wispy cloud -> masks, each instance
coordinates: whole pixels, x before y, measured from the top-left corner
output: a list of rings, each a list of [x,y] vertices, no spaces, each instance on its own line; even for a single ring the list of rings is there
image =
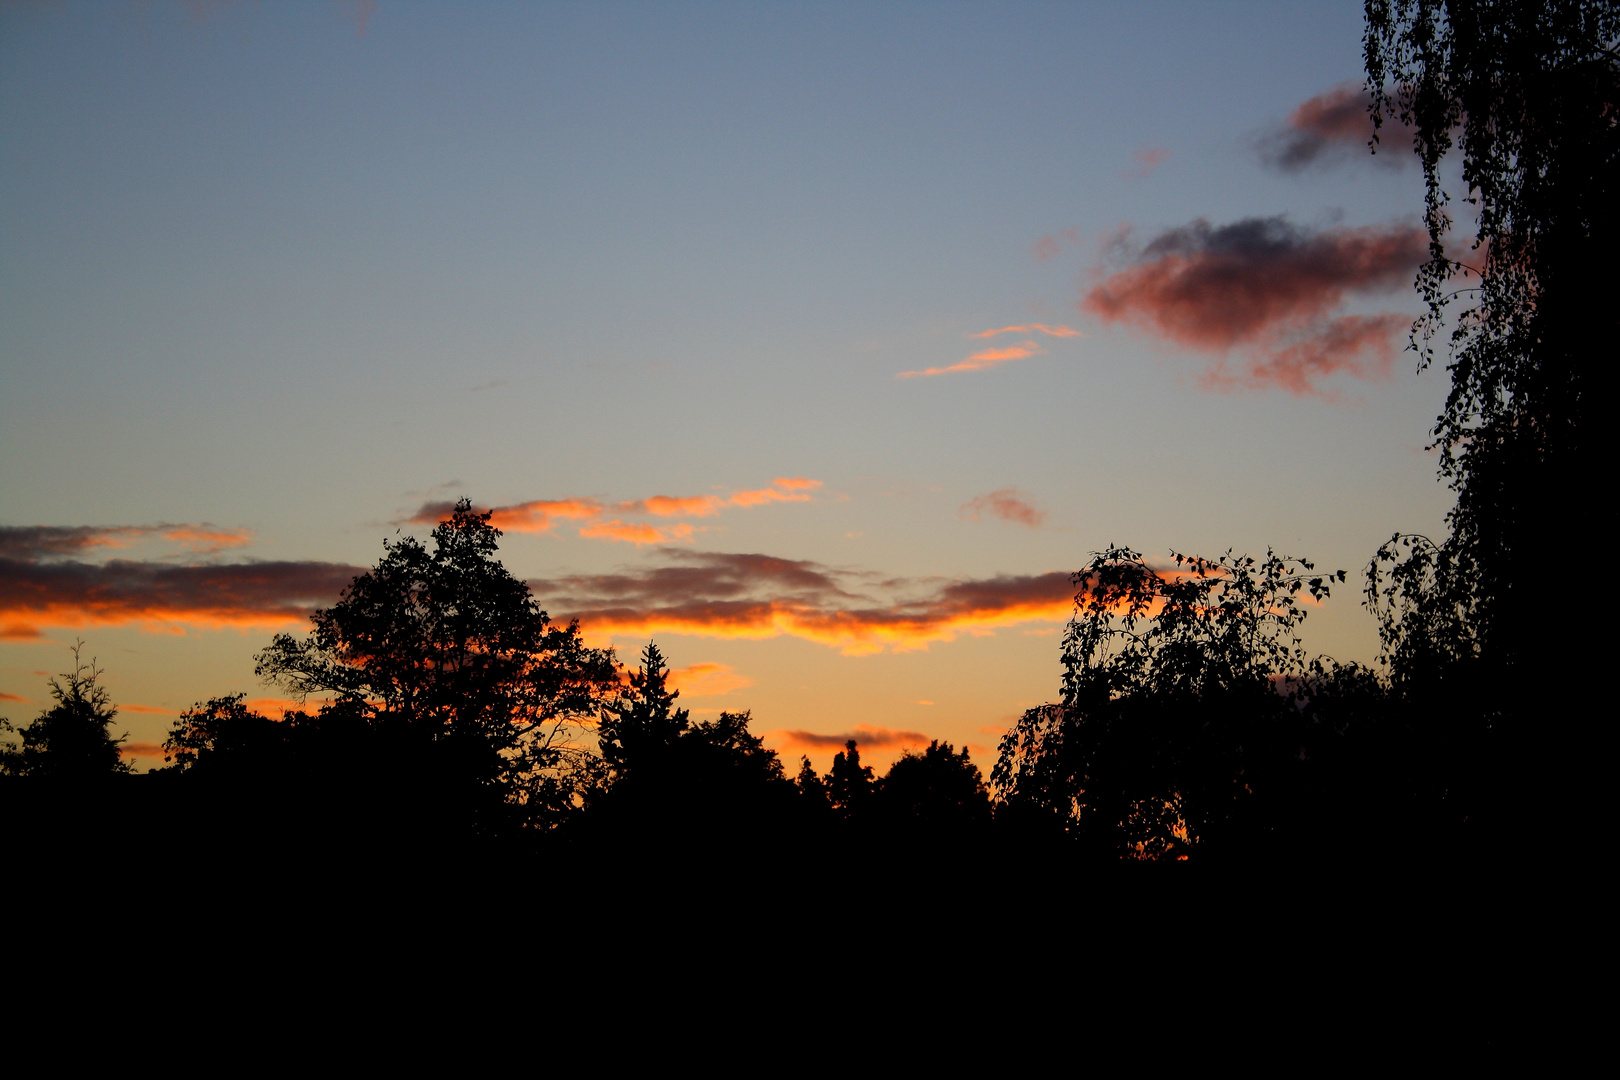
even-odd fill
[[[998,490],[973,498],[962,506],[959,511],[962,516],[971,520],[980,520],[985,514],[1001,520],[1034,528],[1040,526],[1046,518],[1045,512],[1037,509],[1031,501],[1014,486]]]
[[[632,543],[637,545],[658,544],[689,538],[694,530],[691,525],[680,523],[664,527],[656,527],[643,523],[626,523],[619,520],[592,523],[580,529],[579,536],[589,539],[601,539]]]
[[[975,339],[986,339],[1009,333],[1025,335],[1032,333],[1039,333],[1058,338],[1078,337],[1083,336],[1082,332],[1066,325],[1033,324],[1027,324],[1007,326],[975,333],[968,336]]]
[[[246,546],[252,542],[253,534],[250,530],[221,528],[207,524],[163,524],[140,526],[0,526],[0,557],[31,559],[90,554],[100,549],[123,549],[143,540],[156,537],[179,545],[196,554],[212,554],[222,550]]]
[[[896,375],[899,380],[987,370],[1008,363],[1044,353],[1045,349],[1034,340],[1027,339],[1015,345],[984,349],[973,353],[963,360],[951,365],[901,372]],[[1070,338],[1084,336],[1081,332],[1065,325],[1032,323],[999,327],[967,335],[971,339],[988,339],[1007,334],[1039,334],[1056,338]]]
[[[1362,83],[1346,82],[1301,103],[1284,122],[1256,142],[1256,150],[1265,164],[1282,172],[1298,172],[1313,166],[1325,166],[1356,160],[1370,160],[1394,168],[1416,163],[1417,157],[1410,152],[1413,130],[1393,117],[1387,117],[1379,135],[1380,153],[1373,155],[1369,148],[1374,132],[1369,113],[1371,98]]]
[[[162,533],[163,538],[182,545],[194,552],[207,554],[250,545],[254,535],[248,530],[217,529],[197,526],[179,526]]]
[[[904,379],[987,370],[1005,363],[1044,353],[1044,349],[1032,340],[1027,340],[1016,346],[987,349],[970,355],[967,359],[952,365],[898,373],[895,378]]]
[[[490,523],[504,531],[520,533],[549,533],[562,521],[580,522],[576,533],[583,538],[643,544],[667,543],[689,539],[698,530],[686,522],[662,525],[622,520],[626,516],[706,518],[713,516],[729,507],[746,508],[780,502],[810,502],[813,498],[811,492],[823,486],[822,481],[799,477],[777,477],[770,488],[734,491],[728,495],[709,494],[692,496],[658,495],[609,505],[591,497],[542,500],[477,509],[491,514]],[[405,520],[420,524],[437,523],[449,517],[456,503],[444,500],[425,502]],[[608,519],[610,511],[618,516]]]
[[[1279,217],[1247,219],[1216,228],[1203,219],[1163,233],[1133,253],[1124,235],[1113,251],[1131,254],[1134,265],[1103,277],[1076,306],[1106,321],[1123,322],[1172,343],[1218,355],[1199,381],[1212,390],[1277,387],[1295,394],[1334,397],[1319,380],[1340,373],[1367,380],[1388,377],[1394,357],[1392,338],[1410,319],[1392,312],[1369,316],[1337,314],[1351,294],[1385,293],[1409,286],[1416,268],[1428,252],[1424,230],[1404,225],[1311,231]],[[1241,350],[1246,358],[1236,372],[1226,366],[1225,353]]]
[[[929,736],[921,732],[891,729],[859,723],[851,730],[833,735],[800,730],[779,730],[768,732],[764,738],[784,748],[814,750],[842,750],[851,740],[861,749],[893,748],[908,749],[927,746],[931,740]]]
[[[1171,153],[1166,149],[1159,147],[1137,149],[1132,155],[1136,164],[1134,168],[1122,171],[1122,175],[1128,179],[1143,179],[1169,159]]]
[[[1044,235],[1038,239],[1033,246],[1032,253],[1037,261],[1047,261],[1059,255],[1064,247],[1078,245],[1081,241],[1081,235],[1076,228],[1065,228],[1056,233]]]

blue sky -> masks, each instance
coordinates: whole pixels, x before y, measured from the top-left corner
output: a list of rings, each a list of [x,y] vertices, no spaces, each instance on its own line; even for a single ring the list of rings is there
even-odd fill
[[[1312,235],[1413,226],[1422,199],[1417,171],[1352,160],[1290,173],[1267,167],[1255,148],[1304,101],[1360,76],[1360,5],[375,4],[13,4],[0,13],[0,526],[199,525],[252,537],[214,554],[172,543],[99,552],[162,561],[320,560],[366,566],[423,503],[466,495],[489,507],[574,498],[602,503],[768,489],[774,477],[815,479],[810,497],[694,518],[679,551],[761,554],[927,585],[1073,569],[1110,541],[1153,553],[1279,548],[1356,572],[1393,530],[1435,531],[1449,501],[1422,446],[1446,386],[1400,354],[1387,378],[1328,377],[1335,401],[1264,387],[1214,393],[1198,383],[1213,354],[1076,305],[1166,228],[1282,216]],[[800,637],[659,636],[674,665],[722,664],[749,684],[692,704],[754,709],[759,729],[843,731],[858,723],[988,744],[1006,716],[1055,692],[1058,673],[1053,623],[965,630],[924,650],[856,657]],[[75,635],[99,649],[122,700],[168,711],[252,683],[251,656],[271,632],[185,621],[62,617],[0,644],[0,682],[23,719]],[[507,565],[536,581],[661,565],[667,547],[582,538],[573,523],[507,538]],[[1348,590],[1311,618],[1311,644],[1345,658],[1372,659],[1374,627]],[[986,370],[897,380],[1025,339],[1045,351]],[[1415,312],[1409,288],[1350,296],[1343,312]],[[1012,488],[1035,525],[963,508]],[[1079,336],[969,335],[1028,324],[1073,327]],[[160,737],[167,713],[126,714],[135,737]]]

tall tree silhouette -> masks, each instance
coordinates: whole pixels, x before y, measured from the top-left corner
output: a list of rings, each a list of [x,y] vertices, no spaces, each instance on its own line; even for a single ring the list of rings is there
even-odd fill
[[[873,797],[876,785],[873,768],[862,765],[856,740],[847,740],[844,751],[835,754],[830,771],[824,782],[826,793],[834,809],[845,819],[858,820],[864,817]]]
[[[668,844],[760,839],[792,821],[796,789],[784,774],[778,755],[749,731],[750,712],[722,712],[713,720],[691,721],[687,710],[675,707],[679,691],[668,688],[669,671],[661,650],[650,641],[642,653],[640,669],[627,673],[624,687],[602,710],[599,737],[603,759],[612,769],[611,786],[599,797],[588,815],[596,826]]]
[[[612,651],[586,648],[576,624],[557,627],[495,556],[501,532],[464,499],[432,532],[432,549],[412,538],[385,544],[385,555],[374,568],[356,578],[335,606],[315,612],[313,633],[301,640],[282,633],[257,657],[257,674],[302,701],[317,693],[330,697],[319,713],[335,722],[357,716],[383,737],[376,746],[407,753],[438,768],[451,768],[470,791],[480,790],[522,822],[546,823],[570,812],[599,778],[598,760],[580,735],[617,681]]]
[[[626,674],[627,685],[603,706],[598,734],[603,758],[616,772],[625,773],[659,765],[668,757],[680,736],[688,730],[689,711],[674,707],[680,691],[667,689],[669,671],[663,655],[654,642],[649,641],[642,654],[640,669]]]
[[[1432,561],[1443,570],[1433,583],[1450,590],[1490,668],[1511,678],[1522,665],[1545,663],[1568,645],[1541,631],[1539,613],[1547,592],[1540,569],[1548,537],[1589,535],[1608,460],[1598,429],[1613,378],[1605,347],[1620,330],[1620,309],[1608,299],[1608,279],[1592,270],[1592,253],[1612,250],[1620,232],[1620,8],[1600,0],[1553,0],[1532,4],[1485,3],[1478,0],[1367,0],[1366,58],[1376,124],[1391,115],[1413,128],[1426,183],[1425,213],[1431,253],[1417,281],[1429,309],[1413,330],[1424,365],[1433,357],[1433,340],[1449,326],[1451,390],[1433,431],[1442,472],[1458,493],[1449,535]],[[1478,222],[1468,251],[1452,250],[1456,199],[1471,205]],[[1449,191],[1444,162],[1459,150],[1462,190]],[[1393,564],[1401,553],[1391,548],[1382,557]]]
[[[128,736],[112,737],[109,726],[118,713],[106,688],[99,682],[104,673],[93,658],[88,664],[82,661],[82,641],[72,647],[74,663],[71,671],[49,679],[47,685],[56,703],[18,731],[21,743],[8,743],[0,751],[0,772],[51,781],[74,782],[133,771],[121,758],[118,745]],[[9,722],[0,721],[6,730],[13,730]]]
[[[1470,712],[1464,745],[1488,740],[1501,775],[1478,784],[1507,794],[1533,777],[1551,799],[1510,798],[1521,807],[1564,800],[1563,792],[1592,790],[1593,782],[1559,777],[1572,763],[1559,755],[1563,737],[1549,718],[1581,716],[1580,680],[1564,673],[1594,669],[1610,634],[1597,603],[1568,603],[1547,581],[1562,549],[1600,534],[1613,454],[1606,413],[1613,398],[1612,344],[1620,332],[1620,310],[1608,295],[1611,281],[1593,262],[1620,242],[1620,12],[1609,0],[1546,0],[1529,4],[1476,0],[1367,0],[1365,54],[1375,125],[1392,116],[1411,127],[1425,177],[1430,256],[1417,281],[1428,308],[1412,334],[1425,366],[1448,327],[1450,394],[1433,430],[1442,475],[1458,494],[1442,540],[1397,535],[1380,550],[1369,572],[1368,601],[1378,615],[1396,689],[1415,702],[1425,698],[1448,718]],[[1477,218],[1471,245],[1458,245],[1452,212],[1460,200]],[[1460,190],[1447,186],[1455,159],[1460,158]]]

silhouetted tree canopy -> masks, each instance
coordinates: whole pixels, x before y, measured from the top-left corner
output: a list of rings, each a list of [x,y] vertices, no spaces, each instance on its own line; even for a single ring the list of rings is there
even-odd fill
[[[1552,585],[1561,559],[1608,523],[1599,492],[1612,488],[1612,356],[1620,322],[1607,274],[1597,268],[1620,239],[1620,8],[1608,0],[1509,3],[1467,0],[1367,0],[1365,55],[1375,125],[1392,116],[1412,128],[1425,179],[1430,255],[1417,280],[1428,309],[1412,332],[1423,365],[1432,361],[1434,339],[1449,330],[1450,393],[1433,430],[1442,475],[1458,494],[1443,540],[1396,534],[1368,567],[1368,602],[1378,617],[1395,705],[1410,722],[1427,711],[1433,730],[1422,740],[1430,787],[1444,784],[1471,822],[1500,837],[1523,828],[1526,842],[1541,845],[1571,798],[1588,799],[1602,783],[1589,763],[1563,754],[1564,727],[1586,713],[1583,673],[1600,668],[1609,631],[1598,605]],[[1473,237],[1452,218],[1459,201],[1473,212]],[[1449,188],[1454,164],[1460,164],[1460,189]]]
[[[385,544],[385,555],[374,569],[356,578],[334,607],[315,612],[313,632],[303,640],[282,633],[257,657],[257,674],[303,701],[312,694],[330,695],[320,716],[358,717],[386,736],[378,745],[432,744],[435,761],[454,760],[466,783],[485,787],[525,821],[548,823],[578,806],[601,777],[600,761],[579,736],[617,681],[612,651],[586,648],[576,624],[558,628],[495,556],[500,531],[462,499],[451,517],[433,529],[431,549],[412,538]]]
[[[796,787],[784,774],[778,755],[749,730],[750,712],[721,712],[715,719],[692,722],[688,711],[675,706],[680,691],[668,688],[669,669],[656,643],[648,642],[639,670],[628,672],[619,693],[603,708],[598,734],[603,760],[611,767],[611,782],[590,809],[600,827],[668,840],[704,842],[728,836],[753,836],[781,828],[794,820]]]
[[[844,751],[835,754],[830,770],[823,782],[829,802],[838,815],[846,820],[863,818],[872,799],[876,785],[873,768],[862,765],[856,740],[847,740]]]
[[[667,689],[669,670],[662,654],[655,643],[649,642],[643,651],[641,669],[627,673],[627,683],[602,709],[598,734],[602,756],[609,766],[622,775],[661,765],[672,752],[677,740],[689,729],[689,712],[674,706],[680,691]]]
[[[0,773],[59,782],[79,782],[133,771],[121,758],[119,746],[127,736],[112,737],[109,726],[118,713],[106,688],[99,683],[104,671],[95,665],[97,661],[81,662],[82,641],[72,647],[74,662],[72,671],[48,679],[47,684],[55,703],[32,722],[17,730],[7,721],[0,721],[0,730],[17,731],[21,743],[6,742],[0,750]]]
[[[1611,301],[1609,276],[1595,269],[1620,237],[1620,8],[1604,0],[1505,3],[1477,0],[1367,0],[1365,50],[1375,125],[1392,116],[1415,130],[1415,149],[1424,169],[1430,255],[1417,280],[1428,310],[1413,330],[1423,365],[1431,361],[1433,339],[1449,326],[1451,390],[1433,431],[1442,471],[1459,495],[1448,521],[1452,534],[1437,546],[1418,542],[1403,555],[1399,536],[1379,554],[1379,562],[1390,567],[1409,555],[1418,560],[1393,583],[1408,598],[1421,579],[1447,594],[1420,619],[1384,620],[1384,628],[1423,631],[1429,643],[1387,653],[1395,668],[1436,648],[1485,658],[1479,676],[1514,694],[1547,665],[1570,663],[1569,644],[1586,649],[1595,624],[1564,640],[1541,627],[1548,539],[1592,535],[1612,455],[1603,439],[1620,308]],[[1455,236],[1453,212],[1458,199],[1477,217],[1473,238]],[[1446,161],[1459,150],[1461,189],[1449,190]],[[1443,629],[1456,635],[1443,647],[1433,635]],[[1435,621],[1442,606],[1457,615]]]
[[[1269,554],[1264,560],[1228,554],[1215,560],[1175,554],[1173,567],[1153,567],[1133,550],[1111,546],[1076,575],[1076,614],[1063,637],[1063,700],[1027,711],[1002,740],[992,780],[1015,818],[1063,830],[1097,856],[1181,857],[1206,844],[1218,846],[1255,831],[1252,820],[1300,753],[1304,738],[1296,688],[1326,666],[1307,657],[1299,636],[1305,597],[1324,598],[1345,573],[1315,574],[1311,563]]]
[[[935,833],[954,834],[987,827],[991,820],[991,802],[981,771],[971,762],[967,747],[956,753],[950,743],[934,740],[921,752],[908,751],[895,761],[878,785],[875,801],[882,817],[889,822],[915,826]]]

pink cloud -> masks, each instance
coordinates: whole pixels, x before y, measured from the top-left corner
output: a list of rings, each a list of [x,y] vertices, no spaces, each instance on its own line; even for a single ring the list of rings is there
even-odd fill
[[[1203,382],[1210,389],[1274,386],[1295,394],[1331,397],[1316,381],[1333,373],[1368,379],[1387,377],[1392,336],[1410,320],[1390,312],[1372,316],[1343,316],[1336,313],[1352,294],[1388,292],[1409,286],[1417,266],[1427,255],[1427,233],[1413,225],[1308,231],[1279,218],[1248,219],[1215,229],[1202,219],[1160,235],[1135,254],[1135,264],[1101,279],[1076,306],[1108,322],[1122,322],[1171,343],[1218,354],[1240,349],[1250,357],[1239,376],[1227,371],[1223,356],[1206,371]]]
[[[1167,149],[1155,147],[1139,149],[1132,154],[1136,164],[1136,169],[1122,171],[1122,175],[1130,179],[1143,179],[1170,158],[1170,154]]]
[[[848,741],[854,741],[860,749],[925,746],[931,741],[928,735],[916,731],[898,730],[858,723],[852,730],[841,733],[827,734],[798,730],[781,730],[770,732],[766,737],[782,746],[797,749],[826,750],[842,750]]]
[[[1044,522],[1046,514],[1038,509],[1014,486],[978,496],[963,505],[958,512],[972,520],[979,520],[985,513],[1004,521],[1025,525],[1032,528],[1038,527]]]
[[[1032,252],[1037,261],[1047,261],[1057,256],[1065,246],[1078,245],[1081,239],[1079,231],[1074,228],[1066,228],[1057,233],[1044,235],[1037,240],[1033,247]]]
[[[1369,111],[1371,96],[1360,82],[1345,82],[1305,101],[1293,110],[1285,124],[1262,137],[1256,146],[1264,163],[1284,172],[1297,172],[1313,165],[1323,165],[1368,157],[1374,132]],[[1409,152],[1413,130],[1394,117],[1386,115],[1383,130],[1379,133],[1380,145],[1389,144],[1394,151],[1378,154],[1377,160],[1394,168],[1417,162],[1416,156]]]

